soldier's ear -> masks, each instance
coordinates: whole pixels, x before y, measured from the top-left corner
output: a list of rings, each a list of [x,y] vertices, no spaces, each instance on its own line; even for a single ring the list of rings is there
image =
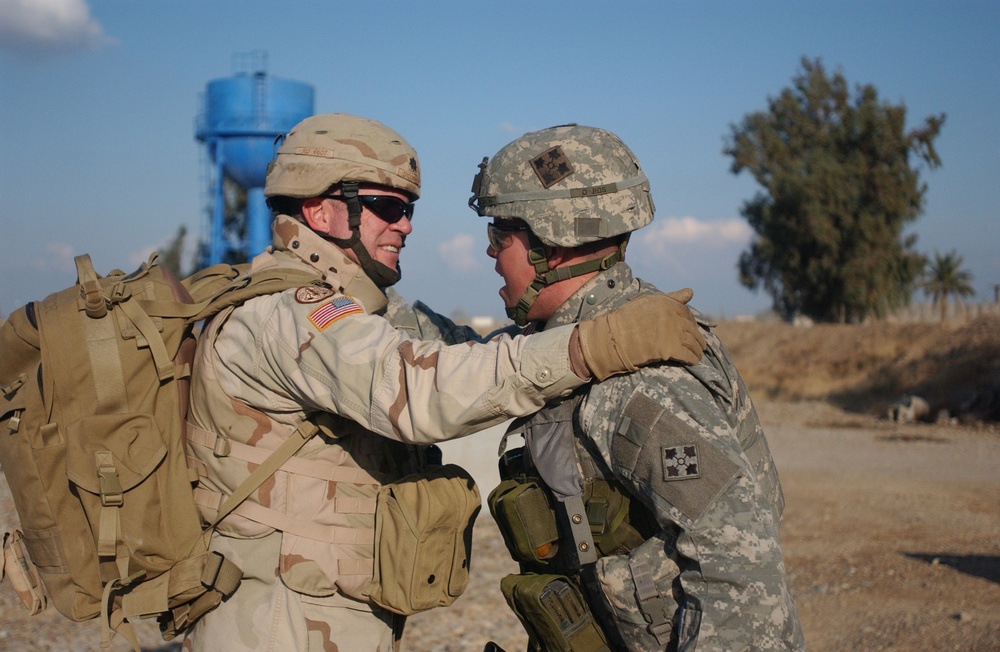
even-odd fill
[[[309,227],[313,230],[322,233],[328,233],[332,216],[327,203],[321,198],[311,198],[305,200],[302,204],[302,215]]]
[[[570,264],[577,261],[574,249],[561,246],[553,246],[545,245],[545,249],[550,269],[554,269],[564,265]]]

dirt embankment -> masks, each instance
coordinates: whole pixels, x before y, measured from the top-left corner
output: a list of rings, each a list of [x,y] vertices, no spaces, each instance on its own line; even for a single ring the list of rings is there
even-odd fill
[[[981,317],[967,324],[897,324],[881,322],[859,325],[818,325],[804,328],[776,322],[721,323],[715,330],[729,349],[753,395],[759,400],[825,400],[851,413],[885,416],[888,406],[905,394],[920,396],[930,403],[930,418],[935,420],[942,409],[966,425],[983,421],[1000,422],[1000,317]]]

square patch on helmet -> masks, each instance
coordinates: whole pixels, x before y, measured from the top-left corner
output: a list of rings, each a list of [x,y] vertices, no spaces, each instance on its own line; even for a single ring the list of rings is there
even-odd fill
[[[532,168],[546,189],[573,174],[574,171],[568,159],[558,145],[533,158],[531,162]]]

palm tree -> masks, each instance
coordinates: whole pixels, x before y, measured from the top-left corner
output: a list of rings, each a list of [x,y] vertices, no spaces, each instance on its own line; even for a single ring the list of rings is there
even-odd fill
[[[962,269],[963,257],[953,250],[943,256],[935,250],[933,262],[930,262],[920,284],[925,294],[932,296],[933,302],[939,306],[942,322],[945,320],[949,295],[957,298],[973,296],[975,292],[971,285],[972,275],[969,271]]]

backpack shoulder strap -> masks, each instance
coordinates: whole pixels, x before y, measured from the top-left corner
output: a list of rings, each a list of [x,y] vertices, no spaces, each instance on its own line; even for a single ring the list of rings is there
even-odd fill
[[[239,305],[255,297],[277,293],[292,288],[323,283],[322,277],[318,272],[286,268],[270,268],[252,272],[248,271],[237,276],[199,304],[199,310],[188,321],[195,322],[215,315],[229,307]]]
[[[180,281],[191,295],[195,303],[201,303],[210,299],[240,276],[248,274],[251,266],[247,263],[233,265],[222,263],[203,268]]]

